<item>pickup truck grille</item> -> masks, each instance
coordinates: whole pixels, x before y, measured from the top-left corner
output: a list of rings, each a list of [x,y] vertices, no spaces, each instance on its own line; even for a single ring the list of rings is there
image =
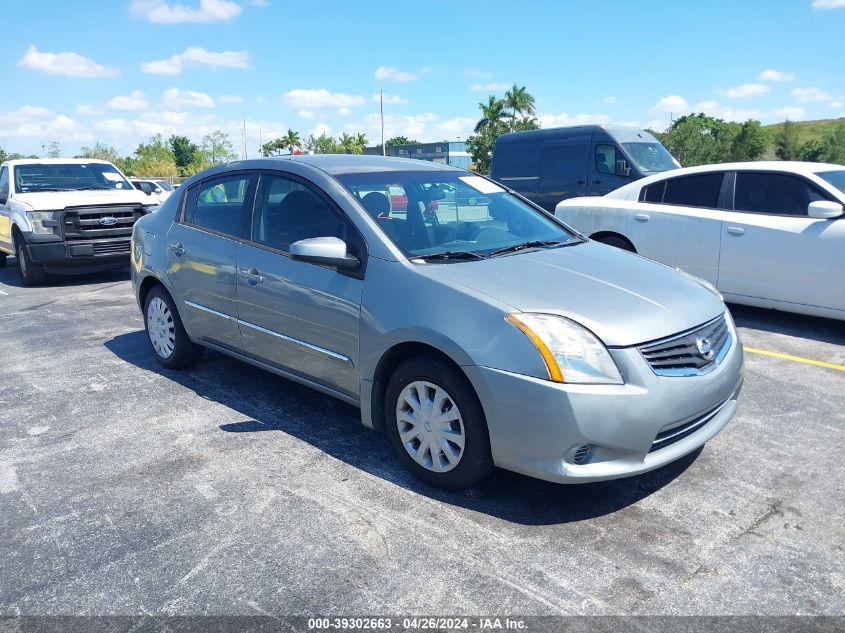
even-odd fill
[[[689,376],[706,374],[716,367],[727,352],[732,342],[732,337],[724,314],[719,317],[701,326],[665,339],[638,346],[639,350],[656,375],[666,376]]]
[[[76,241],[83,240],[87,241],[114,238],[131,238],[132,228],[137,219],[144,215],[143,207],[136,205],[121,205],[119,206],[73,207],[65,210],[62,222],[63,237],[67,241]],[[105,218],[112,218],[116,221],[106,220],[106,224],[100,221]]]

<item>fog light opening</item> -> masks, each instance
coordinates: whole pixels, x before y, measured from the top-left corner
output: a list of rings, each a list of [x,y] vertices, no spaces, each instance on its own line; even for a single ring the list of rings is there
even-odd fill
[[[576,464],[580,465],[589,462],[593,452],[593,445],[589,444],[577,446],[573,451],[571,461]]]

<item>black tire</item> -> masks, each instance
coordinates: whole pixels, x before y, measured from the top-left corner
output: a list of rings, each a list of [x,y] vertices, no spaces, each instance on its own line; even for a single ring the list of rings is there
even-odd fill
[[[600,242],[619,249],[631,252],[636,252],[632,244],[626,239],[620,236],[614,235],[607,235],[596,239]]]
[[[5,268],[6,268],[7,264],[7,254],[2,252],[0,252],[0,269]]]
[[[205,348],[191,341],[182,323],[174,302],[168,292],[161,286],[155,286],[147,295],[144,305],[144,322],[148,340],[156,358],[163,366],[173,369],[189,367],[199,361],[204,354]],[[151,325],[148,320],[150,315],[150,305],[156,300],[160,300],[166,307],[170,318],[159,326],[172,331],[173,339],[172,350],[169,355],[159,350],[153,342],[153,338],[150,334]],[[158,324],[152,324],[154,328]]]
[[[433,486],[451,489],[468,487],[487,477],[494,469],[491,453],[487,424],[483,409],[473,388],[461,371],[450,363],[434,355],[422,355],[407,360],[396,369],[387,385],[385,396],[386,428],[392,445],[401,462],[419,479]],[[435,472],[418,463],[409,453],[402,441],[397,420],[397,409],[400,396],[406,387],[417,381],[422,381],[443,389],[457,407],[463,424],[464,447],[456,466],[445,472]],[[438,447],[439,454],[445,456]]]
[[[16,246],[16,256],[18,272],[22,281],[25,286],[33,286],[42,284],[47,280],[47,276],[42,267],[32,262],[27,251],[24,239],[19,234],[15,240]]]

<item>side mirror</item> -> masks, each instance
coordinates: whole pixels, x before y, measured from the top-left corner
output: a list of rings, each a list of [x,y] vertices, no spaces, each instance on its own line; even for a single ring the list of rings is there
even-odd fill
[[[290,256],[292,260],[308,262],[317,264],[333,266],[339,269],[348,270],[356,268],[361,265],[358,258],[347,253],[347,247],[344,241],[335,237],[318,237],[300,240],[290,245]]]
[[[808,206],[808,215],[810,218],[823,219],[830,219],[839,217],[843,215],[843,205],[835,202],[825,201],[816,201],[810,203]]]
[[[631,174],[632,170],[626,159],[616,160],[616,175],[628,178]]]
[[[139,189],[143,192],[148,195],[151,195],[153,192],[153,187],[150,183],[146,182],[139,182],[138,185]]]

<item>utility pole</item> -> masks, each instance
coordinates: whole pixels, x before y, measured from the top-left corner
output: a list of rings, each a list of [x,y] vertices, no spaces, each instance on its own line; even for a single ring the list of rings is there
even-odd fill
[[[243,157],[245,161],[248,157],[247,148],[246,125],[245,115],[243,118],[243,128],[242,139]]]
[[[384,134],[384,120],[383,101],[383,97],[385,90],[381,89],[380,91],[380,110],[381,132],[382,155],[386,157],[386,150]]]

